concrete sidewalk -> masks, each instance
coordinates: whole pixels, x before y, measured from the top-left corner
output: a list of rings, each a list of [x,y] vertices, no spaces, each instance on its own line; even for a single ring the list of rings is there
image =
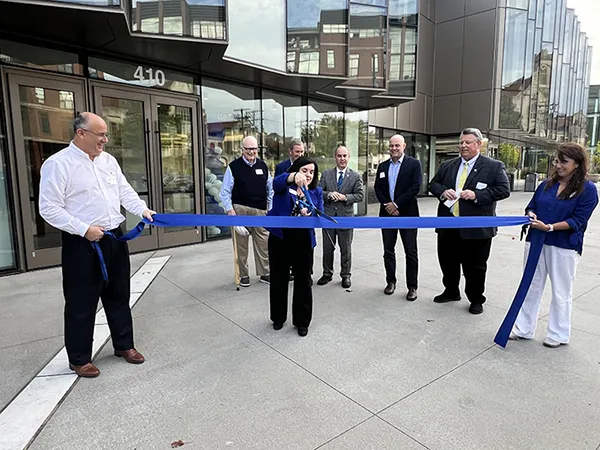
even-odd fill
[[[314,318],[307,338],[300,338],[288,320],[282,331],[273,331],[268,316],[268,287],[253,277],[251,286],[236,293],[233,281],[232,244],[227,240],[132,256],[134,271],[154,255],[172,255],[170,260],[133,309],[137,348],[146,356],[146,364],[133,366],[113,356],[110,342],[95,361],[102,373],[98,379],[79,379],[31,444],[30,449],[169,449],[174,441],[183,440],[183,449],[534,449],[600,449],[600,215],[596,211],[586,235],[586,243],[574,288],[572,344],[554,350],[543,347],[550,291],[548,286],[535,341],[510,342],[505,350],[493,345],[493,338],[511,302],[521,277],[523,245],[517,228],[502,228],[493,243],[488,272],[485,313],[477,317],[467,313],[468,301],[439,305],[431,301],[442,289],[433,229],[419,231],[420,276],[419,299],[412,303],[405,301],[402,247],[398,244],[398,288],[394,296],[383,295],[384,279],[380,231],[356,230],[353,251],[352,290],[341,289],[339,277],[324,287],[314,285]],[[0,409],[4,409],[63,346],[61,274],[59,268],[0,278]],[[499,204],[498,215],[521,215],[531,193],[517,193]],[[433,199],[420,199],[421,215],[434,216],[437,202]],[[321,274],[321,246],[315,256],[315,281]]]

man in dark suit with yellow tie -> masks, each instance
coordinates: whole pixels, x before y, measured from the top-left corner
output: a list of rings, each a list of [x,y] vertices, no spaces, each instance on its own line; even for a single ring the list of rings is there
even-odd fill
[[[376,196],[381,204],[379,217],[419,217],[419,210],[416,196],[420,192],[422,181],[422,172],[420,162],[404,153],[406,143],[402,135],[395,135],[390,138],[389,145],[390,158],[378,166],[374,187]],[[389,296],[394,293],[396,286],[396,264],[395,249],[398,233],[401,237],[405,254],[406,281],[408,292],[406,298],[409,302],[417,299],[418,279],[418,264],[417,229],[382,229],[382,234],[384,250],[384,262],[387,283],[384,293]]]
[[[509,183],[503,163],[480,154],[483,138],[482,133],[477,128],[467,128],[461,132],[459,147],[461,156],[443,163],[429,185],[429,191],[439,199],[438,216],[495,216],[496,202],[509,197],[510,193]],[[468,312],[480,315],[483,311],[486,272],[492,239],[497,233],[497,227],[488,228],[436,229],[438,236],[438,257],[443,276],[444,292],[433,299],[435,303],[444,303],[461,300],[459,289],[461,266],[465,277],[465,293],[471,304]]]

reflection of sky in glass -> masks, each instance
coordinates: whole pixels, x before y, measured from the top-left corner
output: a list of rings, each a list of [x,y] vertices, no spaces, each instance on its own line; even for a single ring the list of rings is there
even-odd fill
[[[389,11],[389,16],[403,17],[401,16],[416,14],[418,11],[417,0],[390,0]]]
[[[386,7],[387,5],[387,0],[355,0],[362,4],[369,5]],[[351,4],[353,1],[354,0],[351,0]]]
[[[251,111],[259,109],[258,101],[252,100],[243,100],[228,92],[218,89],[202,86],[203,102],[203,106],[205,110],[207,119],[207,123],[224,122],[230,122],[235,120],[235,114],[239,115],[239,111],[233,111],[242,108]]]
[[[216,6],[225,6],[225,0],[186,0],[186,2],[190,5],[195,5]],[[156,0],[132,0],[132,4],[134,8],[139,1],[139,3],[150,2],[156,2]]]
[[[350,9],[351,15],[356,16],[368,16],[385,15],[387,9],[376,6],[371,6],[352,4]]]
[[[347,0],[307,0],[303,1],[293,0],[288,0],[287,4],[288,12],[288,28],[303,28],[316,27],[320,20],[321,10],[342,10],[347,9]]]

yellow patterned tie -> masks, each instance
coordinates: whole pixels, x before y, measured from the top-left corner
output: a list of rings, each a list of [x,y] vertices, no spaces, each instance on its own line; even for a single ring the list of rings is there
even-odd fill
[[[463,168],[458,184],[458,190],[462,190],[465,184],[468,174],[468,163],[464,162]],[[459,216],[459,201],[457,201],[452,207],[452,214],[455,216]]]

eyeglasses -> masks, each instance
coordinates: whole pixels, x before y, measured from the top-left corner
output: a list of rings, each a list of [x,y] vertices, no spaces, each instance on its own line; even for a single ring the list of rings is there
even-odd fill
[[[470,145],[479,141],[475,140],[466,140],[465,141],[461,141],[460,140],[459,145]]]
[[[109,139],[109,134],[105,133],[101,133],[93,132],[93,131],[81,128],[82,131],[90,133],[102,139]]]
[[[245,147],[243,148],[247,151],[257,151],[258,149],[258,147]]]

